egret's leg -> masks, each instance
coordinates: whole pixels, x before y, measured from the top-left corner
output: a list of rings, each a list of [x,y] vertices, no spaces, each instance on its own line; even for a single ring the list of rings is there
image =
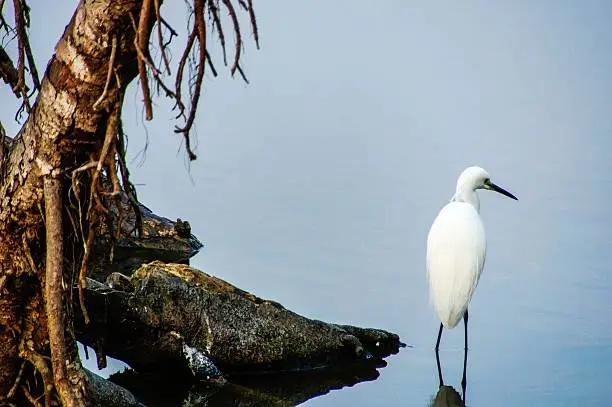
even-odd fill
[[[464,314],[464,324],[465,328],[464,335],[464,343],[465,345],[464,350],[468,351],[468,311],[467,308]]]
[[[440,342],[443,329],[443,325],[441,322],[439,330],[436,344],[435,348],[436,352],[438,351]]]
[[[461,384],[462,386],[462,392],[464,404],[465,404],[465,395],[467,382],[466,377],[467,364],[468,350],[468,313],[467,308],[464,315],[465,335],[464,361],[463,362],[463,372]]]
[[[439,380],[439,386],[440,388],[444,385],[442,375],[440,360],[439,356],[439,352],[437,349],[435,353],[436,355],[436,359],[438,372]]]

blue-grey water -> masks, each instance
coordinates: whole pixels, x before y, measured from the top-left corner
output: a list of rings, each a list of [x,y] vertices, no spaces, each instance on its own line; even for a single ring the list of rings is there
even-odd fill
[[[312,2],[256,2],[263,49],[256,52],[247,33],[244,66],[252,84],[224,78],[208,82],[198,121],[198,161],[187,166],[165,102],[158,103],[155,122],[143,124],[140,95],[127,97],[124,118],[132,157],[143,149],[146,129],[148,144],[144,163],[132,170],[141,200],[159,214],[188,220],[205,247],[191,264],[260,296],[273,299],[304,316],[335,322],[376,327],[397,332],[410,347],[389,358],[379,378],[308,400],[306,406],[427,406],[438,391],[437,373],[433,349],[438,323],[429,304],[424,266],[425,240],[430,223],[454,191],[456,177],[465,166],[479,164],[490,171],[493,181],[519,196],[518,203],[485,191],[480,196],[488,243],[487,264],[470,307],[470,343],[467,398],[469,406],[610,406],[608,384],[612,373],[612,216],[609,208],[612,195],[612,47],[611,4],[603,1],[471,2]],[[460,326],[443,337],[441,356],[445,381],[459,390],[463,353],[463,332]],[[59,35],[74,5],[43,12]],[[55,36],[35,42],[43,55],[50,55]],[[169,18],[178,27],[185,15],[172,9]],[[2,114],[6,128],[12,113]]]

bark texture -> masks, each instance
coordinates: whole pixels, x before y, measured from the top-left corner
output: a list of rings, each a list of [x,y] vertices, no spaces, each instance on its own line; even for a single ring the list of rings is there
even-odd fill
[[[134,61],[136,54],[130,16],[139,15],[140,1],[96,1],[82,0],[56,47],[56,53],[48,64],[38,97],[24,125],[0,165],[2,180],[0,189],[0,341],[0,394],[25,404],[44,394],[44,404],[50,404],[57,394],[54,384],[65,383],[64,388],[84,385],[71,331],[72,316],[62,299],[65,286],[71,282],[80,253],[79,247],[63,251],[58,260],[57,245],[51,263],[46,259],[44,179],[57,180],[57,199],[69,202],[70,173],[92,159],[103,143],[107,121],[113,107],[120,104],[127,85],[135,76]],[[109,87],[104,101],[96,108],[92,107],[104,90],[113,37],[117,43],[114,73],[120,86]],[[65,240],[75,235],[65,220],[62,224],[48,223],[49,238],[61,234]],[[68,352],[64,355],[51,353],[50,338],[63,335],[68,341]],[[52,220],[47,209],[47,221],[66,219],[74,214],[66,204],[58,210],[55,206]],[[66,317],[52,324],[54,334],[50,336],[47,327],[47,310]],[[63,366],[67,366],[66,377],[57,366],[54,372],[43,355],[51,355]],[[53,284],[45,288],[46,277],[52,277]],[[51,247],[58,242],[51,240]]]

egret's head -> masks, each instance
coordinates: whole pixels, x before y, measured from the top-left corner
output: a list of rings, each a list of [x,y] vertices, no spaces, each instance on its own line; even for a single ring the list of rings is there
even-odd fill
[[[487,171],[480,167],[474,166],[465,169],[458,178],[457,185],[457,191],[464,190],[470,190],[485,189],[495,191],[515,200],[519,200],[514,195],[493,183]]]

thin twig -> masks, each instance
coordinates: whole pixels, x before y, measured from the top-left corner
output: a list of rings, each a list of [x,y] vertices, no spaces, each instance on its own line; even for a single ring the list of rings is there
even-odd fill
[[[138,54],[137,63],[145,107],[145,119],[148,121],[152,120],[153,116],[152,103],[146,70],[145,63],[149,60],[144,53],[148,48],[149,22],[151,12],[152,0],[144,0],[141,8],[139,21],[137,31],[136,29],[135,43]]]
[[[24,24],[22,10],[22,5],[21,0],[13,0],[14,11],[16,28],[18,41],[18,62],[17,66],[18,74],[18,81],[14,91],[20,92],[25,85],[25,67],[24,60],[25,56],[24,47],[24,43],[26,34]]]
[[[188,40],[180,60],[179,63],[177,73],[175,80],[175,90],[177,105],[179,109],[179,113],[176,118],[184,116],[184,106],[182,102],[182,85],[184,70],[186,64],[190,53],[196,38],[198,34],[197,28],[194,26],[188,38]]]
[[[246,84],[249,84],[249,81],[246,76],[244,72],[240,66],[239,64],[237,68],[239,73]]]
[[[116,144],[119,167],[121,174],[123,186],[135,216],[135,222],[134,229],[136,232],[138,237],[142,236],[142,218],[137,198],[136,190],[135,189],[129,178],[130,176],[126,161],[125,141],[125,137],[120,117],[119,119],[117,135],[118,139]],[[131,234],[133,230],[128,233]]]
[[[42,405],[37,399],[33,397],[29,391],[26,386],[22,385],[20,386],[24,395],[28,400],[34,407],[42,407]]]
[[[194,0],[194,11],[195,19],[194,26],[197,30],[199,50],[199,62],[197,68],[197,75],[191,100],[190,111],[184,127],[175,129],[175,133],[182,133],[185,140],[185,145],[188,156],[191,161],[195,160],[197,157],[191,148],[189,133],[193,125],[201,92],[201,87],[203,80],[206,61],[206,30],[204,14],[204,0]]]
[[[176,99],[174,92],[170,90],[168,86],[161,80],[159,71],[146,55],[144,50],[140,48],[136,38],[134,44],[139,60],[141,60],[149,67],[158,87],[160,87],[165,91],[167,96]],[[136,31],[135,22],[132,17],[132,22]],[[147,80],[147,90],[149,90],[148,83],[148,77]],[[149,92],[149,101],[152,102],[151,98]],[[146,97],[145,99],[145,110],[146,108]]]
[[[260,49],[258,28],[255,14],[253,6],[252,0],[248,0],[248,10],[250,18],[252,31],[255,39],[256,47],[258,50]]]
[[[166,52],[166,47],[163,42],[162,27],[159,0],[154,0],[154,6],[157,23],[157,29],[158,41],[162,59],[165,65],[166,70],[168,74],[171,74],[169,62]]]
[[[21,362],[20,368],[17,377],[14,382],[14,383],[11,388],[7,394],[5,398],[10,400],[14,396],[16,391],[23,376],[23,374],[25,366],[25,360]]]
[[[234,61],[232,66],[230,70],[232,75],[234,75],[239,63],[240,56],[242,44],[239,22],[234,8],[230,0],[223,0],[224,3],[228,11],[233,23],[235,34],[235,45],[236,45]]]
[[[26,234],[22,234],[22,243],[25,256],[31,269],[32,273],[39,275],[39,271],[32,257],[28,242],[27,241]]]
[[[99,105],[104,99],[106,97],[114,70],[114,64],[116,56],[117,46],[117,39],[116,35],[113,35],[112,42],[110,58],[108,63],[108,67],[106,80],[102,94],[100,96],[93,105],[92,108],[96,111]]]
[[[213,75],[215,77],[219,76],[218,75],[217,71],[214,66],[211,58],[207,50],[206,53],[206,59]]]
[[[208,0],[208,6],[210,10],[213,17],[213,25],[216,27],[218,36],[222,47],[224,65],[227,66],[226,47],[225,42],[225,38],[223,30],[221,23],[221,19],[219,14],[219,10],[215,3],[216,0]]]
[[[112,149],[111,153],[107,159],[107,168],[111,182],[113,186],[113,191],[109,194],[111,197],[115,197],[119,195],[121,189],[116,166],[113,158],[117,156],[116,142],[114,142],[111,147]]]
[[[178,36],[178,34],[168,22],[162,17],[160,18],[163,25],[170,31],[172,37],[173,36]]]
[[[80,268],[78,285],[79,299],[80,308],[83,315],[85,325],[89,325],[90,321],[85,302],[85,295],[87,267],[89,256],[95,235],[96,222],[90,220],[88,235],[86,242],[84,244],[84,251]]]

